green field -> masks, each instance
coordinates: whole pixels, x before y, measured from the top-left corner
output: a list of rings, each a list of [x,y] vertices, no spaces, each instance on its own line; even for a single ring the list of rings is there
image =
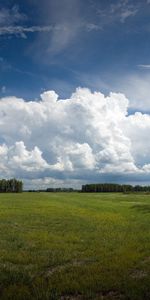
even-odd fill
[[[138,194],[101,194],[63,193],[24,193],[20,194],[0,194],[0,299],[26,300],[31,299],[45,300],[58,299],[100,299],[107,300],[114,299],[143,300],[150,299],[150,195]]]

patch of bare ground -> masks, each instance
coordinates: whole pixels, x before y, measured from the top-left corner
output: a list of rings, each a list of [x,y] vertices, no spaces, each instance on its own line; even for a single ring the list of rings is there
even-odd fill
[[[146,277],[147,275],[147,273],[145,271],[136,269],[136,270],[133,271],[130,276],[135,279],[141,279]]]

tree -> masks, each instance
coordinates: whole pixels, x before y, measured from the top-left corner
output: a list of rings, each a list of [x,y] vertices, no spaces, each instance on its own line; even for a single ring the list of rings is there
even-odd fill
[[[15,179],[16,178],[11,179],[5,180],[7,179],[1,179],[0,182],[0,192],[3,193],[7,193],[9,192],[14,193],[12,192],[18,193],[22,192],[23,188],[23,182]]]

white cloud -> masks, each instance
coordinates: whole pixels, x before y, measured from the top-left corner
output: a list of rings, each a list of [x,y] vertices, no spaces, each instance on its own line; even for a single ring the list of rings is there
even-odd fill
[[[137,163],[137,165],[141,166],[150,162],[150,154],[149,156],[150,150],[150,142],[148,138],[148,137],[150,133],[150,115],[146,114],[143,114],[137,111],[134,115],[130,115],[125,121],[124,126],[124,134],[130,138],[132,146],[131,148],[132,154],[134,158]]]
[[[1,169],[3,169],[6,174],[8,174],[19,169],[29,172],[35,172],[35,171],[44,169],[48,167],[48,165],[44,160],[42,157],[42,153],[41,152],[36,145],[33,150],[29,151],[25,148],[24,142],[20,141],[21,142],[15,142],[15,144],[14,145],[9,147],[5,144],[3,144],[0,148],[0,159]]]
[[[150,115],[139,113],[132,115],[128,115],[128,111],[129,101],[123,94],[113,93],[106,97],[100,92],[91,93],[89,89],[78,88],[72,95],[70,99],[60,100],[54,91],[49,91],[42,93],[40,101],[27,101],[14,97],[5,97],[0,100],[0,136],[2,140],[0,148],[0,161],[1,177],[8,176],[19,176],[27,181],[32,178],[34,185],[36,180],[44,183],[45,177],[63,184],[69,180],[75,182],[82,180],[93,180],[101,176],[109,174],[113,175],[120,174],[148,174],[150,161],[150,143],[147,138],[150,132]]]

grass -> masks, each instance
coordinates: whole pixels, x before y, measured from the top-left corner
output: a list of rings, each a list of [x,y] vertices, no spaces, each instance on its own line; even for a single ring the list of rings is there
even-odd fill
[[[85,299],[99,299],[108,300],[112,299],[145,300],[150,299],[150,227],[149,223],[150,217],[150,195],[139,194],[93,194],[71,193],[24,193],[22,194],[0,194],[0,299],[18,300]]]

